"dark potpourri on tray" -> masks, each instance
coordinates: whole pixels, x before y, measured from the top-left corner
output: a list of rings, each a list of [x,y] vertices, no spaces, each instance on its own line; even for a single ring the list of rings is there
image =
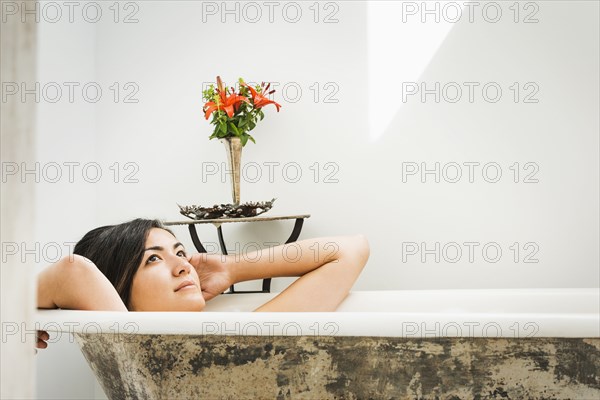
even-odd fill
[[[216,204],[212,207],[203,207],[195,205],[189,206],[184,206],[178,205],[180,209],[181,214],[187,217],[195,220],[210,219],[233,218],[253,217],[268,211],[272,208],[275,197],[271,201],[257,202],[249,202],[238,205],[228,204]]]

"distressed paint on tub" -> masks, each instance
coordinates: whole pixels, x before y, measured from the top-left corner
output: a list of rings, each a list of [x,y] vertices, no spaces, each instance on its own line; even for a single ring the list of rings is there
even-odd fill
[[[134,335],[117,342],[114,335],[76,334],[81,348],[110,399],[234,399],[245,398],[286,399],[430,399],[587,399],[600,398],[600,339],[570,338],[540,338],[518,339],[494,338],[444,338],[414,339],[383,337],[281,336],[277,337],[255,336]]]

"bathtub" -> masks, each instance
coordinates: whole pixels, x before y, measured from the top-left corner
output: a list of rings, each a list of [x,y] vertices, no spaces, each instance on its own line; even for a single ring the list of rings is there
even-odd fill
[[[249,312],[278,294],[259,293],[222,295],[208,302],[205,313],[168,312],[131,313],[58,310],[39,310],[36,315],[37,328],[51,332],[51,338],[72,333],[109,399],[454,399],[600,399],[600,289],[487,289],[481,290],[352,291],[335,313],[255,313]]]

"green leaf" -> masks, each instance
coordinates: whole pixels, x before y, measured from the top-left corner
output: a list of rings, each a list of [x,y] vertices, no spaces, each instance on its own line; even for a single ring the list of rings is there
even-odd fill
[[[232,123],[230,123],[229,126],[230,130],[232,130],[235,134],[236,136],[240,136],[240,132],[236,126]]]
[[[248,135],[249,139],[254,143],[256,143],[254,139],[251,135]]]
[[[242,146],[245,146],[248,140],[248,136],[250,135],[244,134],[241,136],[241,140]]]
[[[226,134],[227,132],[227,124],[225,123],[219,123],[219,132],[223,134]]]
[[[259,110],[259,112],[260,120],[262,121],[264,117],[264,114],[262,110]]]
[[[219,137],[219,127],[217,126],[215,126],[215,128],[213,132],[209,137],[209,139],[211,139]]]

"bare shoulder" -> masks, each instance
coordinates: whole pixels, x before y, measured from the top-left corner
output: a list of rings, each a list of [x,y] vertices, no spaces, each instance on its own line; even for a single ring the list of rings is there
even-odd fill
[[[70,255],[49,266],[40,273],[38,279],[38,308],[58,308],[84,310],[127,311],[126,307],[112,284],[91,261],[79,255]]]

